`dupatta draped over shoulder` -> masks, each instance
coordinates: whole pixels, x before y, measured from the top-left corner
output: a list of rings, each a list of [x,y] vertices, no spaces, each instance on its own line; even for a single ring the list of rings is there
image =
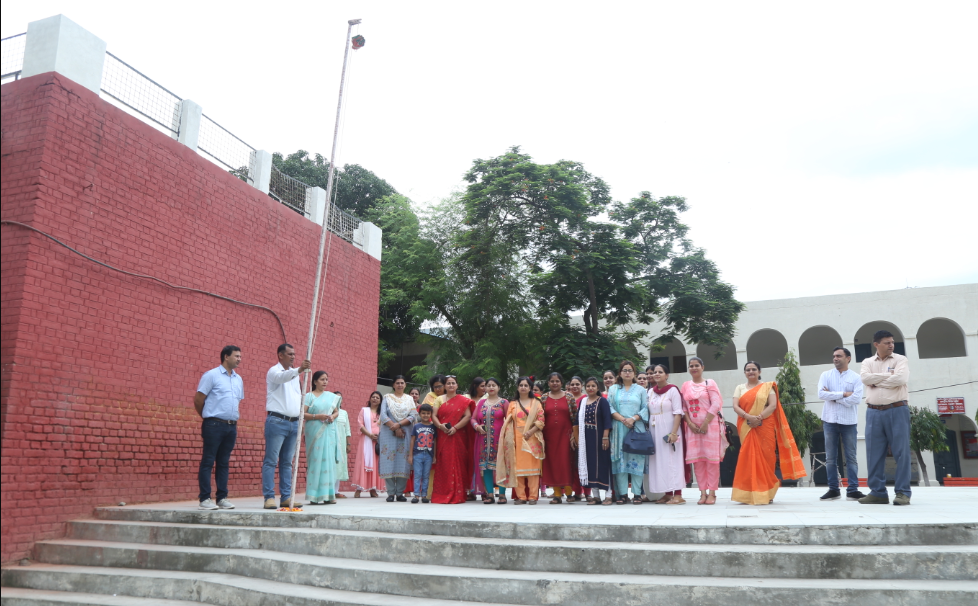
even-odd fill
[[[496,467],[496,485],[512,488],[517,486],[517,478],[542,474],[542,462],[545,457],[545,442],[542,430],[545,425],[543,407],[538,399],[533,398],[528,407],[524,408],[518,400],[512,400],[500,435]],[[528,439],[524,438],[524,428],[535,425],[539,430]]]
[[[786,479],[800,479],[807,475],[780,401],[777,385],[774,381],[759,384],[742,395],[738,402],[740,408],[752,415],[759,415],[764,409],[773,390],[777,404],[774,413],[758,427],[751,427],[741,416],[737,423],[741,446],[732,489],[732,500],[749,504],[767,504],[773,499],[781,484],[775,473],[775,466],[779,457],[782,477]]]

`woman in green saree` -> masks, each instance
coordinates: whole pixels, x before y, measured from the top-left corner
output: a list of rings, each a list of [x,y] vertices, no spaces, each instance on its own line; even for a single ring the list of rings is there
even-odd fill
[[[306,495],[311,505],[336,504],[336,487],[338,464],[341,457],[339,441],[335,421],[339,412],[339,398],[331,392],[325,391],[328,378],[326,371],[318,371],[312,376],[313,390],[305,396],[304,406],[306,449]]]

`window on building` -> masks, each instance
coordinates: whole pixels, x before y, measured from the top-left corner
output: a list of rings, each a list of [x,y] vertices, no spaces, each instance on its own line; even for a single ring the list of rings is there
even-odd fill
[[[722,348],[722,352],[719,358],[714,357],[721,348],[702,344],[697,345],[696,356],[702,359],[706,370],[710,371],[733,370],[738,370],[736,347],[732,341],[728,341],[728,343]]]
[[[779,331],[772,329],[762,329],[753,333],[748,340],[746,349],[747,353],[747,359],[755,361],[760,364],[762,368],[772,368],[780,365],[788,351],[787,339]]]
[[[943,318],[933,318],[923,323],[917,331],[917,341],[919,358],[935,358],[966,357],[966,352],[964,332],[956,322]]]
[[[801,336],[799,340],[799,362],[801,366],[832,364],[833,350],[837,347],[843,346],[843,340],[836,330],[827,326],[814,326],[807,329]]]
[[[856,357],[856,362],[860,362],[865,359],[875,355],[875,349],[873,345],[873,335],[880,330],[887,330],[893,334],[895,343],[894,353],[905,355],[905,351],[904,338],[901,330],[892,323],[884,321],[874,321],[863,325],[857,332],[854,339],[854,353]]]

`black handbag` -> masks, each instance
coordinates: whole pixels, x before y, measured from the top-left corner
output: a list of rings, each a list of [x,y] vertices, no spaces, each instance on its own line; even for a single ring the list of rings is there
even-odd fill
[[[656,446],[653,436],[647,431],[640,431],[633,427],[624,437],[622,445],[622,451],[630,454],[647,455],[654,455],[656,451]]]

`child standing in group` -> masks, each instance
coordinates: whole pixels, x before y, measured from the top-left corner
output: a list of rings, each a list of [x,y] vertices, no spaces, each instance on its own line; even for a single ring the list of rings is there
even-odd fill
[[[413,426],[408,452],[408,466],[413,468],[414,480],[414,496],[411,502],[416,503],[420,502],[429,503],[430,499],[426,496],[419,499],[419,495],[428,495],[429,478],[432,466],[435,462],[435,427],[432,422],[433,407],[429,404],[422,404],[419,409],[420,421]]]

